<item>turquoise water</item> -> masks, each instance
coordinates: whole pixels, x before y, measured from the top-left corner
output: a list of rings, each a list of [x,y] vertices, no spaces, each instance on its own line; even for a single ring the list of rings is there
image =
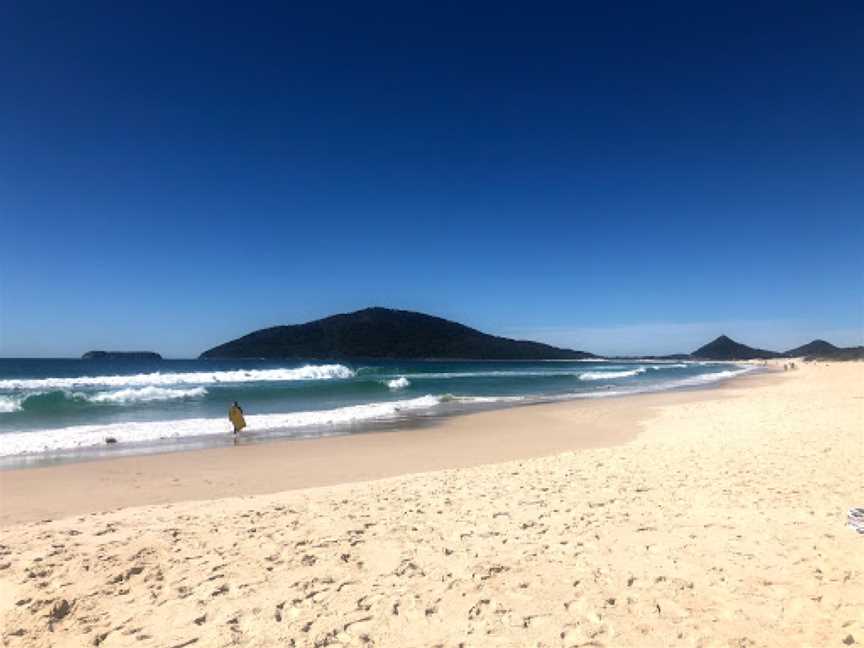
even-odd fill
[[[279,437],[304,437],[354,433],[399,422],[490,408],[554,400],[604,397],[713,383],[749,369],[725,363],[634,361],[487,362],[389,361],[313,363],[269,361],[0,359],[0,458],[6,466],[17,458],[27,461],[106,452],[106,437],[115,439],[111,452],[152,451],[223,442],[230,437],[226,411],[233,400],[239,401],[247,414],[246,440]]]

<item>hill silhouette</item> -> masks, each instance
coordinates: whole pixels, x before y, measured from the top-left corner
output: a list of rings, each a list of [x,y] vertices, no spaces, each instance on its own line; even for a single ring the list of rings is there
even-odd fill
[[[856,361],[864,360],[864,346],[855,346],[857,347],[836,348],[832,351],[825,351],[808,354],[805,358],[806,361]]]
[[[201,354],[201,358],[278,358],[323,359],[376,358],[421,359],[537,360],[556,359],[579,359],[597,357],[590,353],[559,348],[536,342],[515,340],[486,334],[461,324],[418,312],[373,307],[351,313],[335,315],[303,324],[279,326],[258,330],[210,349]]]
[[[776,352],[753,348],[735,341],[725,335],[719,337],[695,351],[690,355],[695,358],[715,360],[734,360],[765,359],[781,357],[781,354]]]
[[[826,341],[820,339],[816,339],[809,343],[787,351],[783,355],[790,357],[813,356],[817,356],[830,355],[840,350],[838,347]]]

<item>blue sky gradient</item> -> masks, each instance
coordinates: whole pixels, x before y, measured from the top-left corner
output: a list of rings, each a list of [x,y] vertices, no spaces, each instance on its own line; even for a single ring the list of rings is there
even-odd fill
[[[858,3],[634,4],[532,3],[519,9],[492,3],[298,5],[294,3],[151,3],[143,8],[106,3],[5,3],[0,16],[0,213],[4,243],[0,266],[0,356],[75,356],[90,348],[151,349],[182,358],[254,329],[377,305],[428,311],[496,333],[533,338],[602,353],[687,352],[722,332],[762,347],[784,349],[823,336],[838,344],[861,344],[864,336],[864,5]]]

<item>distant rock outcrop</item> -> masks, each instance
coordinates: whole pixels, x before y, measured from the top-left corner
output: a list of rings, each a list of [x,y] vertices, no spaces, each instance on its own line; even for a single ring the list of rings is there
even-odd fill
[[[162,356],[158,353],[146,351],[114,351],[95,350],[86,352],[82,355],[82,359],[107,359],[111,360],[122,359],[157,360],[161,360]]]
[[[490,335],[454,322],[421,313],[376,307],[347,314],[341,314],[298,325],[280,326],[259,330],[204,352],[201,358],[267,358],[334,359],[364,358],[522,360],[577,359],[597,357],[590,353],[559,348],[537,342],[521,341]]]
[[[692,357],[700,359],[719,360],[736,360],[767,359],[781,357],[781,354],[776,352],[753,348],[737,342],[724,335],[722,335],[711,342],[701,347],[692,353]]]

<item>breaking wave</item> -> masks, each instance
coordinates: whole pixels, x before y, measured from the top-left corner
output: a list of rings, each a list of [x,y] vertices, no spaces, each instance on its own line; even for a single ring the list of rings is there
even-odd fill
[[[118,405],[196,398],[206,396],[208,392],[204,386],[186,389],[172,389],[149,386],[141,388],[130,388],[113,391],[105,391],[92,393],[74,392],[66,390],[53,390],[13,396],[0,396],[0,413],[29,412],[40,413],[58,412],[71,407],[79,407],[91,404],[101,405],[105,404]]]
[[[584,381],[603,380],[609,379],[631,377],[644,373],[647,368],[638,368],[638,369],[623,371],[612,371],[584,372],[579,374],[579,379]]]
[[[274,369],[238,370],[207,372],[164,373],[159,372],[129,375],[93,376],[84,376],[67,378],[15,379],[0,380],[0,390],[26,389],[37,390],[72,389],[84,387],[123,387],[173,385],[201,385],[230,383],[348,379],[354,377],[355,371],[341,364],[328,365],[311,365],[290,369],[284,368]]]
[[[22,399],[20,397],[8,396],[0,396],[0,413],[9,413],[16,412],[21,410],[21,403]]]
[[[402,376],[385,382],[390,390],[397,391],[408,387],[412,384],[406,377]]]
[[[203,397],[208,393],[205,387],[198,387],[187,389],[170,389],[151,386],[140,388],[129,388],[116,391],[101,392],[83,397],[87,400],[94,403],[102,403],[123,404],[141,402],[159,401]]]
[[[682,387],[707,384],[724,380],[747,373],[754,371],[757,367],[748,366],[733,370],[726,370],[693,376],[679,380],[664,386],[667,388]]]

